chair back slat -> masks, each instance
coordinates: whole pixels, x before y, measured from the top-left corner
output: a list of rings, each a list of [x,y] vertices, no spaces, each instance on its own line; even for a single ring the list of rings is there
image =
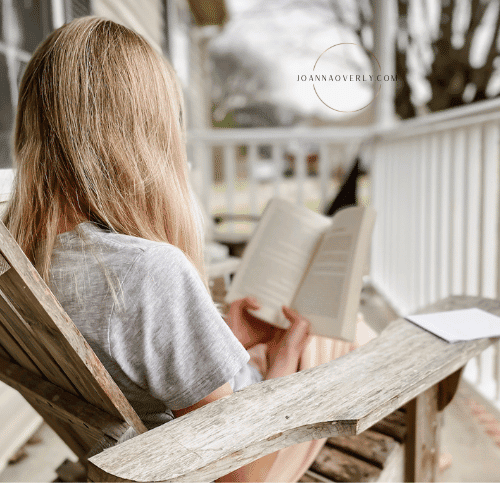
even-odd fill
[[[41,373],[31,359],[12,337],[0,321],[0,341],[1,351],[0,355],[8,359],[12,359],[25,368],[38,375],[41,375]]]
[[[9,336],[22,350],[30,360],[45,377],[67,391],[77,395],[78,392],[62,370],[47,348],[47,345],[44,341],[47,335],[42,330],[43,326],[34,331],[32,327],[25,321],[2,291],[0,289],[0,321],[4,331],[3,333]],[[0,281],[2,280],[2,276],[0,276]]]
[[[41,405],[33,398],[23,394],[23,396],[36,410],[44,420],[59,436],[64,442],[75,454],[80,459],[85,460],[94,445],[92,442],[83,440],[81,433],[74,428],[68,423],[54,416],[48,409]]]
[[[5,226],[0,221],[0,355],[7,355],[19,365],[67,392],[76,396],[134,428],[137,433],[146,432],[146,428],[132,407],[76,327],[12,237]],[[40,403],[39,399],[19,390],[78,456],[83,457],[96,443],[98,436],[50,411],[50,405]]]

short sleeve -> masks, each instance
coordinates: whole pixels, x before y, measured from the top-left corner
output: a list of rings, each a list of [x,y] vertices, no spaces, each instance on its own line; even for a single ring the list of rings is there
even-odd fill
[[[131,267],[123,281],[120,293],[120,306],[115,305],[110,318],[109,333],[110,354],[132,381],[174,410],[191,406],[233,378],[249,360],[249,355],[223,320],[194,267],[179,249],[169,244],[158,243],[142,252]]]

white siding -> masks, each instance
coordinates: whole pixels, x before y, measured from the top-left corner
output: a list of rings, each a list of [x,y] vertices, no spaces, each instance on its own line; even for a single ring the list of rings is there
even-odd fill
[[[134,30],[143,36],[161,53],[161,48],[164,35],[164,12],[161,0],[93,0],[92,5],[93,14],[99,16],[109,19],[122,24]]]

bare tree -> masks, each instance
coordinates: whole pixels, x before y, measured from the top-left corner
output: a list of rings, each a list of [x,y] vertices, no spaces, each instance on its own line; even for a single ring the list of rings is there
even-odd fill
[[[452,43],[455,32],[454,27],[459,10],[456,0],[442,1],[442,6],[438,37],[432,43],[434,59],[427,77],[432,87],[432,96],[427,105],[431,111],[435,111],[461,105],[467,102],[477,102],[488,98],[487,90],[491,80],[495,73],[494,69],[499,54],[497,42],[500,25],[499,1],[492,1],[470,0],[470,12],[467,27],[462,35],[463,43],[457,47]],[[471,52],[473,44],[481,26],[492,18],[495,15],[492,30],[491,42],[486,47],[486,56],[482,65],[476,67],[471,64]]]
[[[492,79],[500,77],[496,70],[496,65],[500,62],[498,44],[498,37],[500,25],[500,0],[441,0],[439,12],[439,25],[436,34],[428,28],[426,37],[411,28],[416,21],[413,17],[417,8],[422,17],[417,21],[424,26],[432,25],[429,0],[397,0],[398,16],[396,51],[396,70],[398,83],[396,88],[395,105],[397,114],[402,118],[408,118],[416,115],[416,108],[412,98],[412,86],[409,80],[412,70],[410,66],[410,53],[415,57],[422,73],[430,85],[431,97],[425,104],[430,111],[443,110],[470,102],[477,102],[494,96],[492,91],[488,92]],[[339,0],[320,0],[311,4],[329,7],[337,20],[350,29],[364,46],[368,48],[363,33],[371,29],[373,6],[373,0],[357,0],[355,8]],[[483,48],[485,55],[481,64],[473,64],[472,51],[482,29],[488,31],[489,37]],[[432,55],[430,59],[424,56],[429,47]]]
[[[500,24],[500,0],[396,0],[398,11],[398,20],[395,52],[397,81],[395,100],[396,113],[402,118],[409,118],[417,115],[417,105],[425,107],[432,112],[486,99],[498,95],[493,85],[500,80],[499,34]],[[373,49],[373,2],[387,0],[272,0],[262,0],[244,15],[255,18],[269,16],[270,10],[307,10],[311,13],[317,13],[324,27],[331,26],[345,31],[346,39],[354,40],[367,49]],[[264,81],[269,73],[265,67],[250,66],[245,62],[244,67],[237,70],[246,77],[234,77],[231,82],[220,82],[220,86],[226,86],[227,96],[235,92],[238,100],[247,91],[236,89],[242,84],[242,80],[255,79]],[[312,50],[303,42],[304,32],[298,40],[288,37],[285,49],[290,53],[304,53]],[[429,90],[427,102],[418,102],[418,84],[422,88],[425,83]],[[355,69],[355,61],[345,61],[351,68]],[[253,83],[259,88],[265,88],[259,84]],[[476,56],[482,50],[482,57]]]
[[[265,63],[251,52],[241,50],[217,51],[211,51],[212,71],[212,115],[215,122],[221,122],[229,111],[250,105],[260,101],[266,101],[272,85],[271,78],[272,71]]]

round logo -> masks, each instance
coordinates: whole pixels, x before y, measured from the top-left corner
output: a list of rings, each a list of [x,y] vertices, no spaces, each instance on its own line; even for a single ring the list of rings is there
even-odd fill
[[[360,45],[353,43],[339,43],[328,48],[317,58],[311,75],[299,75],[299,79],[312,81],[314,90],[317,96],[323,104],[334,111],[346,113],[359,111],[370,105],[377,97],[381,88],[381,83],[388,75],[381,75],[381,67],[374,54]],[[378,70],[378,74],[373,74],[373,69]],[[365,70],[368,66],[370,71]]]

